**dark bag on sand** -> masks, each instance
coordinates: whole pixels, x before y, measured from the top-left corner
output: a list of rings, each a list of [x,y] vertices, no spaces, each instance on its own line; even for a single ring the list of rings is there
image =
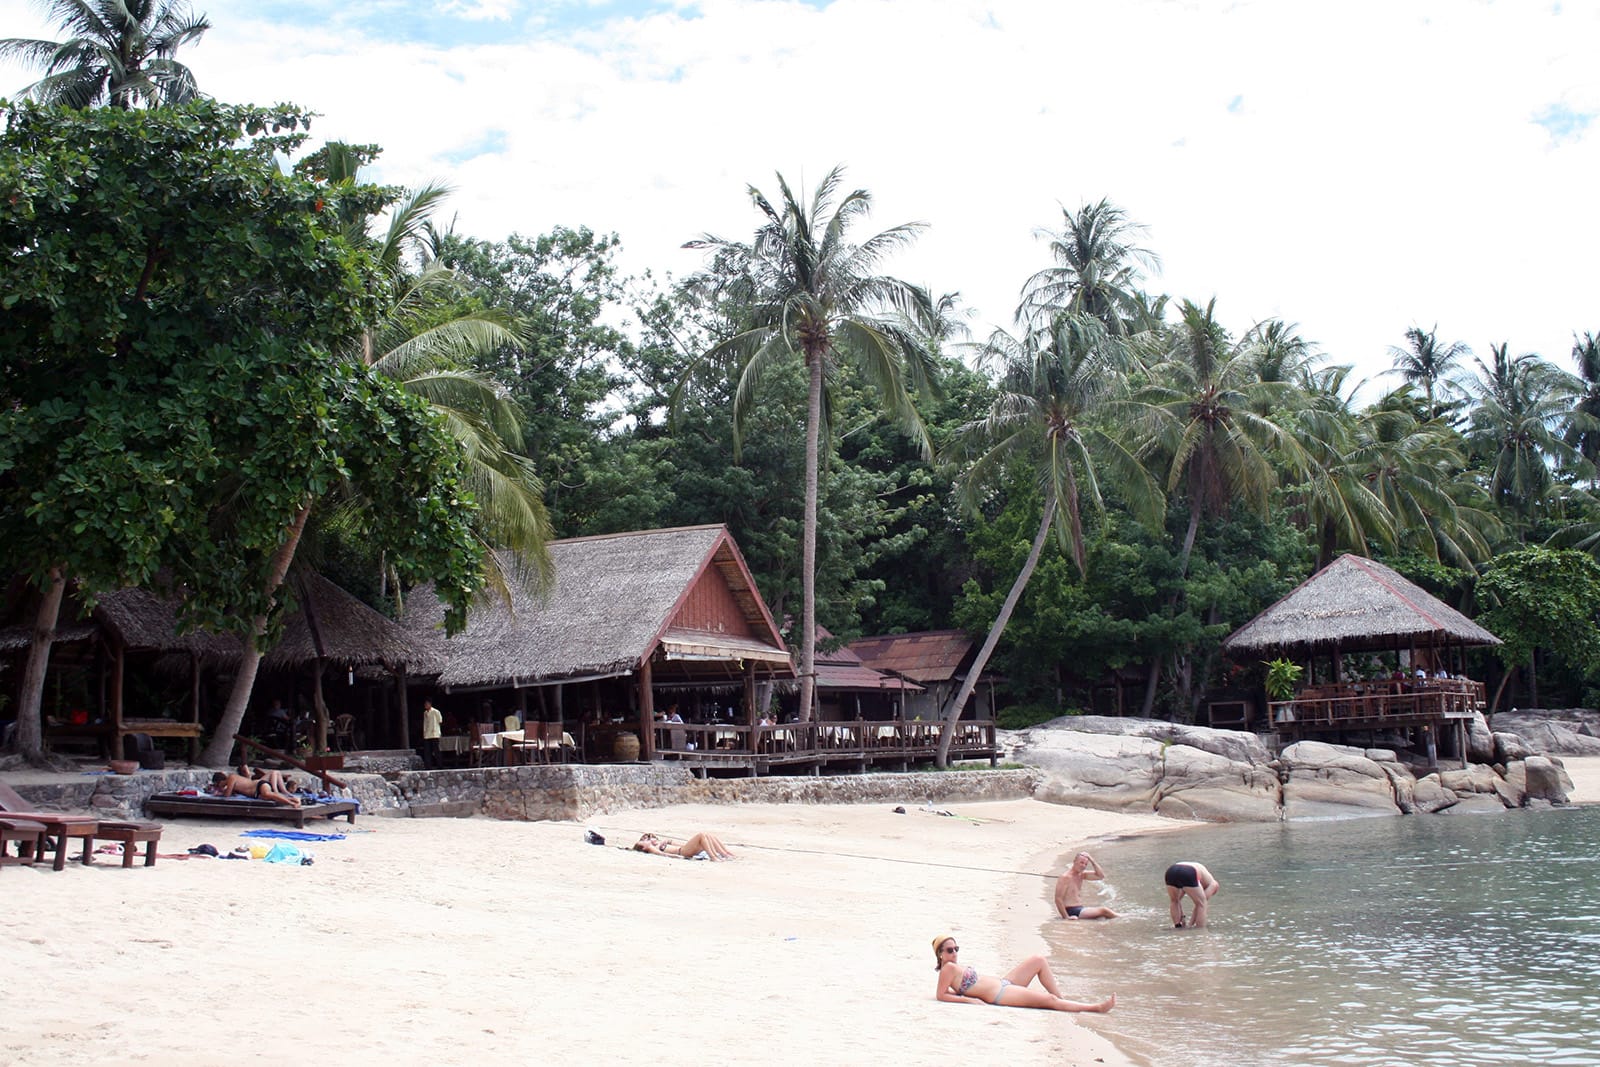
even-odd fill
[[[594,845],[604,845],[605,841],[604,837],[592,829],[586,829],[584,836],[585,842]]]

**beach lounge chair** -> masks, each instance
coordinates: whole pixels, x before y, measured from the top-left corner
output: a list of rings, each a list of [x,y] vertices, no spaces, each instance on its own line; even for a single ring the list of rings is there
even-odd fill
[[[360,804],[352,800],[335,800],[320,802],[304,802],[298,808],[265,800],[235,796],[226,798],[209,795],[169,791],[154,794],[145,801],[145,810],[151,814],[165,816],[195,816],[245,819],[266,819],[291,822],[298,828],[304,828],[307,818],[333,818],[344,816],[353,825]]]
[[[79,839],[84,841],[82,863],[89,864],[99,821],[95,817],[46,812],[31,811],[27,802],[6,783],[0,782],[0,813],[10,818],[40,823],[44,828],[45,848],[55,850],[54,871],[64,870],[68,840]]]
[[[35,821],[12,818],[0,818],[0,865],[32,865],[43,855],[45,843],[45,825]],[[18,845],[17,855],[12,855],[10,847],[13,843]]]

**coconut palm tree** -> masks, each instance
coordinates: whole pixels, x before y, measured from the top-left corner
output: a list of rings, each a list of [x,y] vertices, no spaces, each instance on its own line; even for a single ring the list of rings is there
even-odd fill
[[[1544,506],[1554,484],[1553,465],[1571,470],[1583,477],[1592,477],[1594,467],[1561,435],[1574,419],[1574,403],[1583,393],[1583,384],[1577,376],[1553,366],[1532,352],[1510,357],[1508,342],[1491,346],[1490,362],[1477,360],[1477,372],[1466,388],[1474,401],[1467,432],[1469,442],[1490,464],[1489,494],[1497,506],[1515,519],[1524,536],[1536,513]]]
[[[24,98],[81,108],[105,104],[121,108],[181,104],[199,95],[192,71],[172,58],[181,47],[199,39],[211,26],[204,16],[196,16],[182,0],[41,0],[40,4],[70,36],[63,42],[22,39],[0,40],[0,59],[15,60],[44,71],[44,77],[19,92]]]
[[[714,273],[735,276],[739,284],[717,286],[721,291],[746,293],[749,326],[711,349],[702,359],[711,364],[731,353],[738,356],[741,368],[733,405],[735,448],[765,373],[784,360],[800,359],[807,374],[805,485],[801,575],[802,593],[800,717],[810,719],[814,692],[815,583],[818,494],[825,390],[842,360],[849,360],[928,456],[932,450],[912,394],[934,389],[933,362],[918,334],[926,336],[934,311],[926,290],[877,271],[885,256],[908,245],[921,228],[916,224],[897,225],[855,244],[849,229],[870,211],[871,195],[861,188],[842,195],[843,170],[837,166],[822,179],[808,202],[796,196],[781,174],[777,175],[780,196],[777,208],[753,185],[747,191],[764,220],[748,245],[707,234],[684,246],[707,251]]]
[[[1433,330],[1425,331],[1415,326],[1406,331],[1407,347],[1390,347],[1395,370],[1406,383],[1421,388],[1425,397],[1427,418],[1437,418],[1441,413],[1445,398],[1457,389],[1455,377],[1462,361],[1471,355],[1471,348],[1461,342],[1440,342],[1436,325]]]
[[[999,366],[999,391],[987,416],[960,428],[947,460],[971,459],[955,483],[960,501],[974,512],[1018,464],[1030,465],[1043,507],[1031,549],[957,694],[947,711],[935,759],[940,767],[946,766],[953,730],[1036,567],[1051,529],[1082,574],[1087,570],[1081,509],[1085,499],[1097,510],[1101,509],[1100,471],[1114,471],[1137,518],[1158,528],[1164,501],[1160,488],[1127,446],[1096,417],[1126,382],[1127,356],[1122,344],[1097,318],[1084,312],[1058,315],[1047,331],[1026,334],[1021,340],[997,330],[980,356],[980,366]]]
[[[1600,465],[1600,336],[1589,331],[1580,336],[1575,335],[1572,353],[1582,391],[1575,404],[1574,415],[1583,417],[1571,419],[1564,433],[1564,440],[1575,449],[1592,465]]]
[[[1125,212],[1105,198],[1096,203],[1084,205],[1075,213],[1063,209],[1064,226],[1061,231],[1040,230],[1041,235],[1049,238],[1049,246],[1056,265],[1039,271],[1025,284],[1016,319],[1037,326],[1057,313],[1089,314],[1115,333],[1129,333],[1128,320],[1139,318],[1146,305],[1138,289],[1143,268],[1159,269],[1157,255],[1133,243],[1145,228],[1129,220]]]

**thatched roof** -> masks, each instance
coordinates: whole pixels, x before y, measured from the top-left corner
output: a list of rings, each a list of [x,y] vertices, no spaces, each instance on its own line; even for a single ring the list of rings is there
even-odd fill
[[[1290,593],[1229,636],[1222,645],[1227,652],[1263,652],[1297,647],[1336,646],[1350,651],[1452,645],[1497,645],[1503,643],[1493,634],[1388,567],[1347,553],[1306,580]]]
[[[849,648],[857,654],[865,665],[879,671],[892,672],[924,684],[950,681],[955,677],[972,649],[973,643],[969,634],[959,630],[943,630],[861,638],[850,643]]]
[[[134,653],[146,652],[196,654],[208,659],[223,658],[237,654],[237,638],[203,632],[177,633],[178,601],[137,587],[109,592],[98,596],[94,610],[86,616],[74,592],[63,603],[54,638],[55,643],[69,644],[87,641],[104,631],[109,640]],[[27,648],[31,642],[31,625],[16,624],[0,630],[0,651],[14,651]]]
[[[319,661],[346,668],[374,665],[425,672],[438,667],[438,661],[425,642],[322,576],[311,573],[293,576],[290,580],[297,607],[288,614],[281,639],[262,659],[263,668],[275,670],[291,669]]]
[[[417,589],[408,601],[401,623],[444,659],[438,681],[443,686],[490,686],[566,678],[611,676],[630,673],[659,649],[669,659],[716,661],[755,660],[771,673],[790,674],[788,654],[727,527],[721,524],[561,540],[549,545],[554,579],[545,597],[514,588],[510,607],[497,597],[473,606],[463,633],[447,641],[443,635],[443,607],[428,586]],[[721,630],[708,628],[708,612],[721,620]]]

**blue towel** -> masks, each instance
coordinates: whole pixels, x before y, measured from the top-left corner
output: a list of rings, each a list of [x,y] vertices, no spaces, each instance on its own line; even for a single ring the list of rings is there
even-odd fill
[[[255,829],[242,832],[240,836],[263,838],[270,838],[300,841],[328,841],[343,840],[346,835],[337,833],[322,834],[296,830]]]

